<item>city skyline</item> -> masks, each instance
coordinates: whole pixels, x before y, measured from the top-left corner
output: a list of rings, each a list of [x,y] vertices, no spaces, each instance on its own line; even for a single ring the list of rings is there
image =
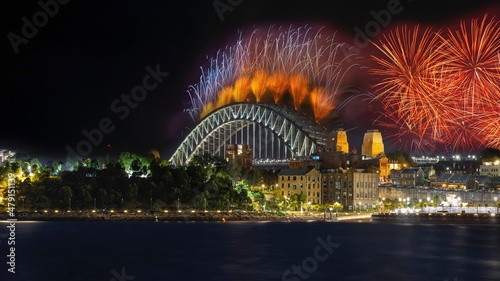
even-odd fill
[[[185,110],[189,105],[188,87],[199,80],[200,68],[207,67],[207,58],[213,57],[219,50],[234,43],[240,30],[251,30],[272,25],[314,25],[336,30],[343,40],[355,46],[361,30],[373,22],[381,29],[375,33],[383,33],[386,28],[403,23],[430,25],[440,28],[446,28],[473,17],[479,17],[487,12],[493,15],[498,14],[498,5],[493,1],[484,1],[476,4],[458,5],[454,2],[442,3],[443,8],[434,7],[432,3],[415,3],[411,1],[382,1],[361,7],[357,2],[338,4],[319,2],[315,5],[304,6],[301,2],[240,2],[233,6],[224,6],[225,1],[209,1],[185,4],[177,10],[164,3],[154,2],[143,4],[128,2],[119,7],[109,3],[77,3],[61,1],[50,7],[33,3],[5,4],[2,31],[5,36],[1,43],[5,59],[2,64],[6,88],[2,93],[2,116],[5,121],[0,130],[0,147],[36,154],[45,160],[64,160],[70,148],[75,149],[79,142],[86,140],[92,143],[90,157],[101,157],[127,151],[143,154],[153,148],[158,149],[163,158],[168,158],[195,124]],[[360,151],[362,136],[366,130],[372,128],[368,103],[360,99],[349,103],[339,115],[339,120],[328,129],[342,127],[350,131],[353,147]],[[353,83],[368,94],[369,76],[360,73]],[[131,94],[139,85],[148,90],[137,96]],[[365,57],[372,47],[358,44]],[[47,17],[33,18],[40,11],[49,11]],[[26,22],[41,21],[31,31]],[[387,152],[392,150],[388,142]],[[390,14],[382,12],[390,9]]]

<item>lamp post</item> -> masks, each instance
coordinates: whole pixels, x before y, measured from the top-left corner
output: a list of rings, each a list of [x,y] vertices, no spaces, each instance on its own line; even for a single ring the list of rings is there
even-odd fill
[[[96,209],[96,198],[93,198],[94,210]]]
[[[428,215],[430,212],[430,205],[429,207],[430,201],[430,197],[427,197],[427,203]]]
[[[498,197],[496,196],[494,197],[495,207],[495,213],[498,213],[498,208],[497,203]]]

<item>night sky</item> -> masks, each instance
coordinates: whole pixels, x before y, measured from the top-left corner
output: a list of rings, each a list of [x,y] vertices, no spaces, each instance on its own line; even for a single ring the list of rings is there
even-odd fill
[[[231,11],[225,11],[220,19],[212,0],[200,1],[60,1],[57,11],[51,6],[53,16],[48,18],[44,26],[35,31],[24,28],[31,38],[23,38],[24,16],[32,24],[34,15],[43,9],[36,1],[0,1],[1,21],[1,45],[0,136],[0,147],[37,155],[42,161],[66,159],[67,146],[74,148],[85,137],[81,130],[91,131],[102,126],[108,131],[92,149],[89,157],[115,156],[123,150],[145,155],[152,148],[158,149],[163,159],[168,159],[194,124],[183,110],[188,106],[187,87],[198,81],[201,67],[206,66],[207,58],[213,56],[217,50],[236,41],[238,30],[272,25],[286,25],[321,24],[340,30],[353,37],[355,27],[363,27],[374,18],[369,11],[380,11],[393,1],[272,1],[266,0],[218,1],[235,4]],[[390,24],[405,22],[428,24],[445,27],[486,11],[498,14],[498,1],[468,1],[466,5],[458,1],[435,1],[401,0],[399,5],[404,9],[398,14],[392,16]],[[141,101],[126,109],[120,100],[121,94],[129,94],[134,87],[143,84],[143,78],[156,67],[165,75],[149,81],[150,89]],[[357,110],[354,117],[346,122],[345,127],[356,126],[352,138],[361,138],[365,129],[370,127],[369,120],[363,118],[366,104],[360,103],[349,111]],[[17,36],[17,47],[11,44],[13,32]],[[357,81],[364,87],[366,77]],[[37,19],[44,22],[43,15]]]

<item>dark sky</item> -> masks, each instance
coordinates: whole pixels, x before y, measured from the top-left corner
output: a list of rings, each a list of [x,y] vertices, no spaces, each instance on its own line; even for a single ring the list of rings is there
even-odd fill
[[[41,27],[34,31],[24,27],[27,39],[23,35],[24,17],[33,24],[33,15],[38,15],[37,20],[43,24],[42,7],[35,1],[6,0],[0,2],[1,38],[0,147],[35,154],[43,160],[65,160],[67,145],[74,149],[85,137],[81,130],[92,131],[108,120],[115,130],[103,134],[102,141],[92,147],[91,157],[99,157],[109,153],[113,155],[125,150],[145,155],[152,147],[158,149],[167,160],[193,124],[183,110],[186,106],[188,85],[198,82],[201,67],[219,48],[235,43],[238,29],[265,26],[271,24],[322,24],[349,33],[374,19],[369,11],[378,11],[397,1],[326,1],[254,0],[232,1],[220,0],[220,2],[237,4],[220,19],[213,5],[214,1],[167,1],[163,0],[119,1],[68,1],[57,8]],[[403,9],[398,15],[392,15],[390,24],[401,22],[417,22],[439,26],[481,12],[490,10],[497,1],[467,1],[467,5],[457,1],[435,1],[401,0],[399,4]],[[170,73],[134,108],[126,111],[113,112],[112,105],[124,93],[129,94],[134,87],[141,84],[149,65],[153,70],[158,64],[161,71]],[[12,34],[16,34],[17,47],[11,45]]]

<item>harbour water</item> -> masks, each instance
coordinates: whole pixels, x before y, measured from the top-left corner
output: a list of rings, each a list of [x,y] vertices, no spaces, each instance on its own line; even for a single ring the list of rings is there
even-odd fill
[[[303,222],[132,222],[108,221],[104,222],[18,222],[16,226],[15,274],[7,272],[9,248],[5,236],[7,223],[1,223],[0,239],[1,269],[0,280],[102,281],[177,280],[358,280],[464,281],[500,280],[500,225],[491,225],[381,224],[366,222],[335,222],[331,223]]]

